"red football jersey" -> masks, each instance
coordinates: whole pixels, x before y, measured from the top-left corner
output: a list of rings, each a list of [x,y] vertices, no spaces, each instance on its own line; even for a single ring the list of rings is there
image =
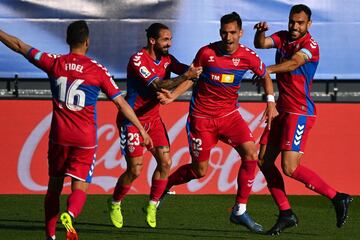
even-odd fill
[[[245,73],[249,70],[260,76],[264,76],[266,71],[266,67],[255,52],[245,46],[240,44],[238,49],[233,54],[229,55],[221,51],[221,50],[218,46],[219,42],[216,42],[201,48],[198,52],[194,61],[194,66],[203,66],[203,72],[193,90],[192,99],[190,105],[190,114],[194,116],[214,118],[224,116],[238,108],[238,93],[241,81]]]
[[[291,72],[275,74],[279,90],[279,97],[277,103],[278,110],[281,111],[306,115],[316,115],[316,110],[314,102],[310,94],[312,89],[312,83],[319,61],[319,47],[316,41],[311,36],[309,32],[301,38],[294,41],[291,41],[289,37],[288,31],[279,31],[270,36],[273,40],[274,44],[274,48],[277,48],[276,57],[276,64],[280,63],[291,58],[296,52],[301,51],[307,55],[308,59],[305,64]]]
[[[129,104],[134,110],[139,120],[146,121],[160,117],[159,112],[159,107],[160,105],[155,92],[150,85],[155,78],[164,79],[169,79],[171,71],[172,72],[179,75],[184,73],[187,70],[188,66],[179,62],[176,58],[171,55],[163,56],[158,60],[154,60],[147,52],[144,47],[141,51],[131,56],[128,64],[127,73],[127,94],[125,98]]]
[[[36,49],[32,48],[27,55],[27,59],[32,63],[47,73],[49,77],[51,87],[53,107],[53,114],[49,139],[58,144],[88,148],[95,148],[97,144],[96,130],[97,132],[97,124],[96,103],[101,89],[111,100],[118,97],[121,93],[105,67],[86,56],[71,53],[66,55],[55,55],[42,52]]]

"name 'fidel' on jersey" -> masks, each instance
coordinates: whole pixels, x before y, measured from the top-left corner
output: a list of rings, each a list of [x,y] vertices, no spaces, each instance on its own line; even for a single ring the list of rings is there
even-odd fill
[[[26,57],[33,64],[43,70],[48,74],[50,82],[52,95],[53,109],[52,126],[49,138],[53,143],[84,148],[93,148],[97,146],[97,121],[96,104],[100,91],[104,92],[108,98],[113,99],[121,95],[121,93],[105,67],[86,56],[72,53],[65,55],[57,55],[45,53],[33,48],[29,50]]]
[[[264,76],[266,72],[266,67],[255,52],[240,43],[238,50],[229,55],[221,51],[222,50],[218,47],[219,41],[208,45],[200,49],[197,54],[194,61],[194,66],[203,66],[203,72],[194,88],[192,99],[190,105],[190,114],[193,116],[215,118],[225,116],[238,108],[238,91],[240,88],[240,84],[245,73],[250,70],[260,77]]]

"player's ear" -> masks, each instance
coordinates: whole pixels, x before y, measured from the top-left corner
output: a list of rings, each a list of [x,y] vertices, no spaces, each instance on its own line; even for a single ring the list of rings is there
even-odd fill
[[[310,19],[307,24],[307,28],[309,29],[311,27],[312,23],[312,21]]]
[[[156,41],[156,39],[154,38],[149,38],[149,40],[150,44],[155,45]]]

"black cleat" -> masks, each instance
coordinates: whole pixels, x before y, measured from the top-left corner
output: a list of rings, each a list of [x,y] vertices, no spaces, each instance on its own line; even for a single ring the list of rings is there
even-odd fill
[[[348,211],[350,203],[353,199],[350,195],[343,193],[337,193],[335,197],[332,200],[336,213],[336,217],[337,221],[336,226],[339,228],[341,228],[344,224],[348,215]]]
[[[279,216],[276,223],[275,224],[270,230],[266,232],[266,235],[270,235],[275,236],[273,235],[278,235],[284,230],[298,225],[298,220],[297,216],[293,213],[290,214],[292,215],[287,216],[283,216],[279,215]]]

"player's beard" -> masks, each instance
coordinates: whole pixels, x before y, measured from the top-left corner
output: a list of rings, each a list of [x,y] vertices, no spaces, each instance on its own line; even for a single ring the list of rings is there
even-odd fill
[[[161,48],[156,48],[155,50],[156,54],[161,56],[165,56],[169,55],[169,50],[170,46],[168,45],[166,46],[165,46]]]

